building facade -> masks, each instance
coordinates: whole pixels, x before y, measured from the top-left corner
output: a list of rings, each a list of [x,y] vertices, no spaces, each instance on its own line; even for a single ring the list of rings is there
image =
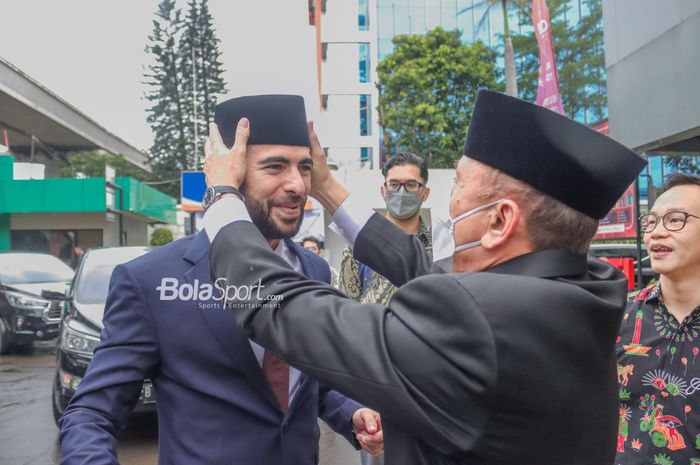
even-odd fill
[[[371,168],[378,167],[379,143],[379,129],[376,112],[378,98],[376,70],[377,27],[373,13],[376,9],[376,0],[355,0],[349,1],[329,0],[309,0],[309,24],[316,28],[317,48],[318,84],[321,109],[316,125],[326,147],[327,156],[340,167]]]
[[[380,141],[381,135],[377,110],[378,98],[376,65],[393,50],[392,38],[402,34],[423,34],[438,26],[448,30],[460,29],[463,42],[468,44],[478,40],[495,49],[502,48],[501,34],[504,30],[504,19],[500,6],[488,8],[483,0],[308,0],[309,12],[309,24],[317,28],[318,82],[322,110],[319,120],[319,130],[324,136],[328,157],[340,166],[374,168],[381,167]],[[588,0],[568,0],[564,20],[574,25],[590,13]],[[520,24],[515,13],[511,11],[508,24],[513,32],[526,33],[533,31],[531,23]],[[502,68],[502,57],[498,63]]]

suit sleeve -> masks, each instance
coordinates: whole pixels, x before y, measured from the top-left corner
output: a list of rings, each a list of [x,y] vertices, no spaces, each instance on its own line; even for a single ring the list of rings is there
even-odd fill
[[[253,224],[246,222],[235,222],[225,227],[216,237],[209,255],[213,277],[226,277],[230,285],[261,281],[262,299],[248,301],[243,309],[232,310],[233,316],[250,337],[322,383],[367,406],[381,412],[384,418],[400,426],[444,453],[454,453],[465,448],[480,435],[487,418],[488,400],[494,384],[495,350],[490,330],[469,293],[452,277],[433,275],[415,280],[399,290],[388,307],[377,304],[362,304],[349,299],[336,290],[317,282],[307,280],[290,269],[286,262],[272,252]],[[465,329],[472,337],[464,338]]]
[[[110,465],[117,464],[115,433],[124,427],[131,412],[138,401],[143,380],[153,375],[159,362],[158,346],[154,326],[141,289],[127,269],[120,265],[115,270],[111,278],[101,339],[86,374],[60,421],[60,439],[62,455],[62,465]]]
[[[361,448],[352,431],[352,417],[355,412],[363,406],[330,388],[319,385],[318,416],[338,434],[342,435],[353,447],[359,450]]]
[[[433,263],[432,257],[425,249],[420,241],[415,235],[407,234],[382,216],[375,213],[359,232],[353,250],[355,258],[386,278],[394,285],[398,287],[417,277],[429,274],[442,274],[443,270]]]

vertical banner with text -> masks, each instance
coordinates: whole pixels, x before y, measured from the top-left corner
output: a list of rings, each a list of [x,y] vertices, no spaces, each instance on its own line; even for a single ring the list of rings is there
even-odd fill
[[[539,49],[540,64],[539,73],[536,103],[539,105],[561,114],[564,114],[561,98],[556,67],[553,44],[550,26],[550,19],[548,9],[546,4],[546,0],[533,0],[532,15],[532,20]]]

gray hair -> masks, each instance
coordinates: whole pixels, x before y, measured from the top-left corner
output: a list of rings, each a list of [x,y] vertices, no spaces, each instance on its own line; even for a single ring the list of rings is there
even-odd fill
[[[485,189],[478,195],[481,200],[495,200],[500,197],[513,196],[522,210],[528,235],[534,250],[560,249],[569,251],[576,254],[587,254],[591,241],[598,227],[598,220],[590,217],[541,192],[533,187],[501,171],[482,164],[487,170],[487,178],[484,182]]]

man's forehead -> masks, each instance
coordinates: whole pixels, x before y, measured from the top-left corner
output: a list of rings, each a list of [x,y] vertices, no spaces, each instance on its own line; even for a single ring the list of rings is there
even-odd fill
[[[700,186],[692,185],[681,185],[672,188],[661,194],[653,205],[652,212],[661,213],[671,210],[700,210]]]
[[[386,179],[422,179],[420,172],[420,168],[413,164],[405,163],[407,164],[396,165],[390,168],[387,173]]]
[[[462,179],[470,178],[474,180],[477,180],[481,178],[489,168],[487,165],[473,159],[469,158],[466,155],[461,157],[457,163],[456,168],[457,175]]]
[[[262,158],[270,156],[278,156],[286,158],[292,158],[296,159],[301,158],[310,158],[310,148],[306,146],[278,145],[268,144],[249,144],[247,147],[247,156],[253,158]]]

